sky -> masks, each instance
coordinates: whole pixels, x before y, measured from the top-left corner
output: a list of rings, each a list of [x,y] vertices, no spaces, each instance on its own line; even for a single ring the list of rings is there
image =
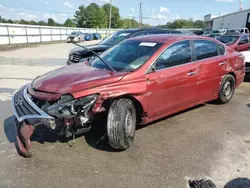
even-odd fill
[[[210,14],[217,15],[225,14],[238,11],[239,7],[239,0],[112,0],[112,4],[120,9],[120,15],[124,18],[134,18],[138,20],[139,14],[139,3],[142,2],[142,8],[143,16],[147,19],[143,19],[143,23],[147,23],[153,25],[166,24],[167,22],[182,18],[187,19],[192,18],[193,20],[204,19],[204,15]],[[102,5],[111,0],[0,0],[0,16],[12,19],[20,19],[40,21],[41,20],[47,21],[50,17],[57,22],[62,23],[68,18],[73,18],[74,13],[80,5],[87,5],[93,2],[101,6]],[[250,0],[242,0],[242,9],[250,9]]]

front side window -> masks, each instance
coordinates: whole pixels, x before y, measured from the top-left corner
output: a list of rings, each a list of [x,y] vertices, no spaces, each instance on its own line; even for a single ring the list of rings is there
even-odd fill
[[[218,56],[218,53],[217,44],[211,41],[203,40],[196,40],[194,41],[195,53],[197,60],[201,60],[213,57]]]
[[[156,70],[164,69],[167,68],[177,66],[188,63],[190,63],[192,58],[191,53],[191,49],[190,42],[188,41],[181,41],[183,42],[179,42],[172,45],[165,50],[156,61],[155,66]]]

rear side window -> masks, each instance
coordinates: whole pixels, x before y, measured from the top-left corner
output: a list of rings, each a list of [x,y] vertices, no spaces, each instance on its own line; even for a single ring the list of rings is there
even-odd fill
[[[201,60],[217,56],[219,55],[217,48],[217,44],[213,42],[205,40],[195,40],[194,43],[196,59],[199,60]]]
[[[224,55],[226,50],[225,51],[225,47],[221,45],[218,45],[218,55]]]
[[[192,58],[191,57],[191,51],[190,42],[188,41],[181,41],[183,42],[179,42],[172,45],[165,50],[156,61],[155,67],[157,71],[158,70],[159,70],[171,67],[178,66],[183,64],[190,63]]]

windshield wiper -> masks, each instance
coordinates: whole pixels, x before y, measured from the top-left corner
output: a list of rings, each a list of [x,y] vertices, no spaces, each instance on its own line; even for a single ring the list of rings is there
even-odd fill
[[[96,57],[98,57],[108,68],[109,66],[109,70],[110,69],[114,72],[116,72],[116,70],[111,66],[103,59],[96,53],[94,51],[90,50],[84,46],[74,43],[75,45],[80,47],[88,51],[89,52],[93,53]]]

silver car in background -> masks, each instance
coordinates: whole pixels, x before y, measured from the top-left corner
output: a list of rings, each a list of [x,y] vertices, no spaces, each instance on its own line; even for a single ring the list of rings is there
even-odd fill
[[[85,34],[79,31],[75,31],[73,32],[67,37],[67,41],[68,43],[71,42],[78,43],[86,41],[85,40],[84,35]]]

